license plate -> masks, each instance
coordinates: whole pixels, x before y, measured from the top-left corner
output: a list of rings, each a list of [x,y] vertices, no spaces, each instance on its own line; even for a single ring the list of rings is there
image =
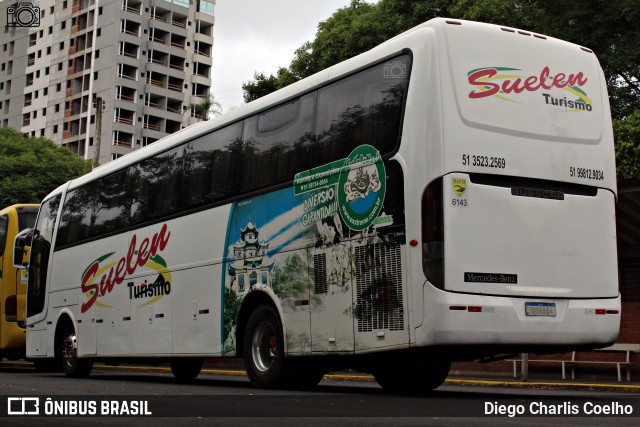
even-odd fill
[[[556,317],[556,307],[555,303],[528,302],[525,302],[525,312],[526,316],[541,316]]]

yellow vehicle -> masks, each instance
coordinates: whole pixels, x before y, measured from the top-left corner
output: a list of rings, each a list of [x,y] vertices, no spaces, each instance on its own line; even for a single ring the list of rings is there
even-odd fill
[[[35,204],[15,204],[0,211],[0,358],[17,359],[25,357],[25,337],[27,270],[16,269],[13,265],[13,249],[15,236],[23,230],[34,226],[39,206]]]

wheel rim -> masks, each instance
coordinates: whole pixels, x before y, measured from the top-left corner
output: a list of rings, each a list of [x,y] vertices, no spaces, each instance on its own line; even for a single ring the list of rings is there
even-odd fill
[[[252,357],[255,366],[259,371],[264,372],[268,371],[272,366],[276,357],[277,345],[276,339],[273,327],[267,322],[261,322],[256,328],[253,335],[252,344]]]
[[[73,361],[75,357],[75,350],[74,346],[75,336],[70,334],[65,339],[63,343],[62,353],[62,357],[63,361],[66,366],[73,366]]]

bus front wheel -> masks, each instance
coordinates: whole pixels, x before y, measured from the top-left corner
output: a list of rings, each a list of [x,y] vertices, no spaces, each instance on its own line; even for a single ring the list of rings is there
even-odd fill
[[[252,384],[257,387],[264,388],[276,388],[284,385],[285,369],[285,359],[283,333],[278,314],[271,305],[260,305],[251,315],[248,321],[244,338],[243,347],[246,372]]]
[[[69,377],[79,378],[89,376],[93,367],[93,361],[88,359],[81,359],[77,357],[77,340],[74,328],[72,326],[68,325],[63,335],[59,346],[63,372]]]

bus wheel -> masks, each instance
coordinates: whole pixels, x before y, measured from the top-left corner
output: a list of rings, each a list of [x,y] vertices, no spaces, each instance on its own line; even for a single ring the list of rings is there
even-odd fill
[[[257,387],[264,388],[275,388],[283,386],[285,381],[285,360],[283,334],[280,320],[276,310],[270,305],[261,305],[253,312],[248,321],[243,346],[246,372],[252,384]]]
[[[175,378],[180,381],[184,382],[188,382],[194,380],[198,376],[201,371],[203,364],[203,358],[175,358],[170,361],[171,370]]]
[[[418,394],[428,392],[437,388],[444,383],[450,369],[450,361],[439,359],[431,359],[431,360],[416,362],[410,362],[398,360],[386,364],[373,370],[373,376],[381,387],[386,391],[393,393],[405,393]]]
[[[89,376],[93,367],[93,361],[88,359],[79,359],[77,356],[77,340],[74,328],[69,325],[63,335],[60,345],[62,365],[63,372],[69,377],[79,378]]]

